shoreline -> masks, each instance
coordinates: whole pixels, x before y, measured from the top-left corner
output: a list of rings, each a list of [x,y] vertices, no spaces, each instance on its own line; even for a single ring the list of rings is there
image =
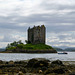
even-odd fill
[[[14,61],[10,60],[12,61],[4,61],[0,60],[0,74],[3,75],[10,75],[8,74],[13,75],[20,75],[21,72],[21,75],[35,75],[33,74],[38,75],[55,75],[55,74],[59,75],[63,74],[62,75],[66,74],[64,75],[70,75],[70,74],[75,72],[75,61],[65,61],[55,60],[51,61],[47,59],[43,58],[34,58],[26,60],[22,60],[16,61],[18,60]]]
[[[51,50],[20,50],[14,51],[16,50],[12,51],[1,51],[0,53],[57,53],[57,51],[55,50],[49,49]]]

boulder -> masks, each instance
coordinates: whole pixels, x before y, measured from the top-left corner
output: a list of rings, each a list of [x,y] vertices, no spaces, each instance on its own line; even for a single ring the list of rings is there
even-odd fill
[[[24,75],[20,70],[18,74],[19,75]]]
[[[55,72],[53,73],[61,74],[65,73],[65,69],[60,67],[61,68],[59,68],[52,70]]]
[[[27,67],[31,67],[35,68],[42,67],[48,67],[48,65],[50,61],[46,59],[40,58],[42,59],[36,58],[37,59],[32,58],[34,59],[30,59],[27,64]]]
[[[26,69],[24,67],[20,67],[20,71],[23,71],[21,72],[26,73]]]
[[[44,67],[48,67],[48,62],[44,60],[45,61],[41,60],[36,62],[35,62],[33,66],[35,68],[42,67],[40,68]]]
[[[27,64],[27,67],[33,67],[33,65],[39,60],[32,58],[34,59],[30,59]]]
[[[39,73],[42,73],[42,70],[39,70]]]
[[[16,61],[13,63],[18,64],[23,64],[24,65],[28,63],[25,61]]]
[[[53,68],[49,68],[45,71],[45,75],[46,74],[54,73],[61,74],[65,73],[65,69],[62,67],[57,67]]]
[[[68,75],[75,75],[75,72],[73,72]]]
[[[50,64],[62,65],[63,65],[62,61],[58,60],[54,61]]]
[[[9,64],[14,64],[14,60],[13,62],[12,60],[7,63]]]
[[[3,62],[4,61],[0,60],[0,64],[3,64]]]

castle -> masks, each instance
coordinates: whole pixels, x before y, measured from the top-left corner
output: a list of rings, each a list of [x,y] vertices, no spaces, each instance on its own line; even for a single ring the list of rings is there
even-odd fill
[[[33,44],[38,44],[42,43],[45,44],[45,41],[46,29],[44,25],[40,25],[42,26],[35,26],[32,28],[29,27],[28,30],[28,42],[32,43]]]

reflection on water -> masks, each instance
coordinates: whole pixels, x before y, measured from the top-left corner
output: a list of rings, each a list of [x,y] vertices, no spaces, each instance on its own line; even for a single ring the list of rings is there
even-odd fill
[[[53,53],[49,54],[51,53],[43,54],[34,54],[20,53],[0,53],[0,60],[6,61],[15,60],[13,61],[18,60],[25,60],[33,58],[46,58],[51,60],[55,60],[58,59],[64,61],[75,61],[75,52],[68,52],[68,54],[61,54]]]

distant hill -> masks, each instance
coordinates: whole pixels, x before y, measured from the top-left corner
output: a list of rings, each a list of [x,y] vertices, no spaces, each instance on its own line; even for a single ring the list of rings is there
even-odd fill
[[[64,49],[57,47],[52,47],[57,51],[75,51],[75,47],[69,47]]]
[[[63,49],[56,47],[52,47],[57,51],[63,51]]]
[[[66,51],[75,51],[75,47],[72,47],[64,49]]]
[[[0,51],[5,51],[5,49],[4,48],[0,48]]]

